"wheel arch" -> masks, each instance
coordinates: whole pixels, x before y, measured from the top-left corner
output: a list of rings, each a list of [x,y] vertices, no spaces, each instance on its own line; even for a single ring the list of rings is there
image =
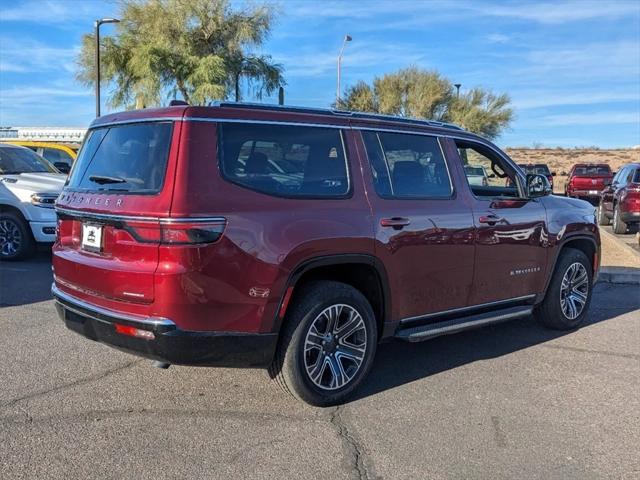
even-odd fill
[[[280,332],[287,310],[302,285],[314,280],[331,280],[343,282],[359,290],[367,299],[371,305],[375,315],[378,328],[378,339],[388,336],[385,326],[391,311],[391,301],[387,274],[384,266],[380,260],[372,255],[364,254],[339,254],[312,258],[302,262],[294,269],[289,277],[285,290],[279,303],[277,317],[274,323],[274,331]]]
[[[555,273],[557,262],[565,249],[570,248],[574,248],[581,251],[586,255],[590,262],[594,273],[594,280],[596,277],[596,271],[599,266],[600,257],[598,245],[595,237],[588,234],[582,233],[580,234],[574,234],[563,239],[557,247],[555,256],[552,263],[550,271],[551,273],[547,277],[544,290],[538,301],[542,301],[546,295],[548,288]]]

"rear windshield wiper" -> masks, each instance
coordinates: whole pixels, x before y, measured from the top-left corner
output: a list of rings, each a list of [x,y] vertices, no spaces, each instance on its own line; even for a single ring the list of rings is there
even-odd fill
[[[102,184],[127,183],[126,182],[128,181],[123,178],[119,177],[106,176],[100,175],[90,175],[89,180],[95,183]]]

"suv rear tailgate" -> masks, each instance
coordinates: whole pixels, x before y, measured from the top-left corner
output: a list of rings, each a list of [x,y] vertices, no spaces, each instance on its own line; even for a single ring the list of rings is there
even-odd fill
[[[159,218],[168,216],[171,205],[181,123],[159,119],[157,121],[100,127],[91,130],[75,163],[66,187],[56,204],[58,215],[58,236],[54,249],[54,267],[56,286],[72,294],[105,306],[101,299],[108,301],[124,301],[134,304],[151,304],[154,300],[154,276],[159,260],[159,242],[154,239],[153,232],[158,229]]]

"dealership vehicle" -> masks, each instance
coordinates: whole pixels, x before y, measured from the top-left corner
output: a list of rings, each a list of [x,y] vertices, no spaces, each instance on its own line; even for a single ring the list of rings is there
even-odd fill
[[[565,193],[567,197],[581,198],[595,204],[599,201],[600,194],[607,184],[611,181],[613,174],[608,164],[576,164],[570,170],[565,189]]]
[[[24,147],[0,143],[0,260],[16,260],[26,258],[34,253],[37,242],[51,243],[55,240],[56,216],[54,209],[54,202],[63,187],[66,177],[40,156]]]
[[[91,339],[164,364],[265,367],[286,392],[317,406],[340,403],[357,388],[371,367],[378,342],[394,338],[413,342],[531,315],[552,329],[576,329],[585,319],[599,265],[600,241],[593,207],[584,201],[553,196],[545,176],[524,174],[507,155],[486,140],[450,124],[340,111],[225,103],[209,107],[177,106],[105,115],[94,121],[57,206],[59,232],[53,251],[54,282],[52,290],[60,316],[69,328]],[[497,184],[475,185],[468,182],[462,159],[494,173]],[[513,179],[513,187],[504,186],[505,178]]]
[[[62,173],[69,173],[72,165],[77,155],[78,146],[74,144],[69,144],[54,142],[19,140],[4,140],[3,143],[7,143],[27,147],[40,155],[52,164]]]
[[[488,180],[489,178],[483,166],[466,165],[464,168],[467,179],[470,185],[483,186],[488,186]]]
[[[622,234],[627,232],[630,225],[636,225],[640,223],[640,163],[633,163],[624,166],[619,170],[611,182],[602,191],[598,208],[597,214],[600,225],[608,225],[613,221],[613,231],[618,234]]]

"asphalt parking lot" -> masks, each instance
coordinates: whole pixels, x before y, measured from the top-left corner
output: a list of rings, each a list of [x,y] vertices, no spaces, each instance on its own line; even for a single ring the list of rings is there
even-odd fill
[[[640,293],[637,286],[597,285],[588,324],[577,332],[561,333],[544,330],[528,319],[416,344],[390,343],[379,347],[375,366],[357,398],[340,408],[315,409],[280,395],[263,371],[174,367],[161,371],[145,361],[86,340],[66,330],[57,317],[48,291],[51,280],[49,256],[42,252],[35,261],[0,265],[0,365],[0,477],[5,478],[413,478],[542,478],[547,479],[640,478]]]

